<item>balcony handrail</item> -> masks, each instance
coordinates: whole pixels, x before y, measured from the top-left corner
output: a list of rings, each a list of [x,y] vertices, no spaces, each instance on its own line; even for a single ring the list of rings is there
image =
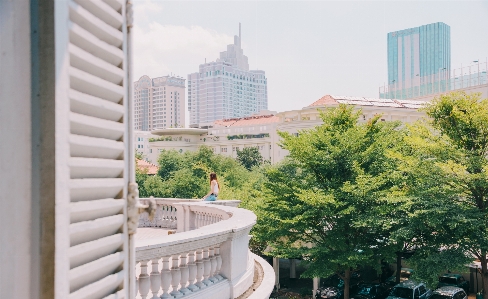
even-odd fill
[[[196,229],[166,236],[163,241],[159,238],[152,238],[136,241],[136,261],[138,262],[144,259],[151,259],[161,255],[157,248],[166,247],[165,254],[171,254],[168,252],[175,252],[174,249],[170,251],[168,247],[184,244],[182,248],[186,250],[198,249],[202,242],[197,242],[205,240],[216,243],[222,240],[224,241],[229,238],[236,238],[241,236],[239,234],[250,230],[256,224],[256,215],[250,211],[244,209],[211,204],[199,202],[190,202],[184,203],[179,202],[179,204],[188,206],[199,211],[206,208],[214,212],[222,213],[223,212],[228,213],[232,216],[227,219]],[[213,237],[216,240],[210,241]]]

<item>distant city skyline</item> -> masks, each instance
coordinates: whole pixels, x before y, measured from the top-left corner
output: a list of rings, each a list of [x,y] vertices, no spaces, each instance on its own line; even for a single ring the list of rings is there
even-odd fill
[[[388,82],[387,57],[387,33],[442,21],[451,27],[451,61],[453,69],[476,60],[484,61],[488,55],[488,38],[484,23],[488,16],[488,2],[484,1],[306,1],[279,2],[275,1],[162,1],[136,0],[134,36],[135,79],[144,74],[155,77],[171,73],[184,78],[203,62],[215,60],[222,48],[231,43],[239,22],[246,28],[246,37],[242,45],[249,59],[251,69],[265,69],[268,80],[268,109],[280,111],[298,109],[326,94],[344,94],[357,96],[378,97],[378,87]]]

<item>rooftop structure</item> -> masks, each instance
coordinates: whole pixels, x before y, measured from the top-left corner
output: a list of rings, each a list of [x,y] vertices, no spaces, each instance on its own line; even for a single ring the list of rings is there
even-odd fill
[[[159,166],[158,168],[158,166],[143,160],[137,159],[136,161],[137,167],[140,171],[144,173],[149,175],[153,175],[157,174]]]
[[[241,30],[239,24],[239,36],[234,36],[234,43],[227,46],[227,51],[220,52],[220,57],[214,62],[206,62],[199,66],[199,71],[188,75],[188,110],[190,113],[190,127],[211,127],[215,120],[249,116],[268,108],[267,83],[267,79],[263,70],[249,70],[248,58],[244,54],[241,45]]]

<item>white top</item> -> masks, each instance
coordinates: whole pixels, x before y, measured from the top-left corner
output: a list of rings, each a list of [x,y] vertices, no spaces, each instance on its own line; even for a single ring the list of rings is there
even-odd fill
[[[212,192],[213,194],[217,195],[219,192],[219,187],[217,181],[214,180],[213,182],[215,182]]]

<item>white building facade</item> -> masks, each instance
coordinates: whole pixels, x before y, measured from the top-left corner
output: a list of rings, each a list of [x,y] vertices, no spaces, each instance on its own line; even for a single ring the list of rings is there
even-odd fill
[[[135,117],[134,130],[146,131],[172,127],[185,127],[185,79],[172,76],[164,76],[151,79],[147,76],[142,76],[138,81],[134,82],[134,113]]]
[[[401,121],[405,123],[412,123],[425,115],[417,110],[425,102],[406,100],[376,99],[371,98],[327,95],[308,106],[301,109],[276,113],[268,112],[268,114],[256,115],[247,117],[218,120],[212,123],[211,128],[167,129],[151,131],[155,135],[159,135],[159,138],[149,140],[149,149],[148,160],[156,164],[159,155],[162,150],[175,150],[181,152],[197,150],[202,145],[209,146],[215,153],[233,157],[237,157],[237,150],[247,147],[257,147],[263,159],[274,163],[281,162],[289,152],[279,146],[280,138],[277,132],[283,131],[298,135],[301,130],[314,128],[322,123],[319,111],[332,107],[337,107],[340,103],[354,105],[356,109],[361,109],[362,115],[359,121],[364,123],[376,115],[381,114],[381,121]]]
[[[248,58],[243,54],[243,50],[241,46],[241,31],[239,26],[239,36],[234,36],[234,44],[228,45],[227,50],[220,53],[220,58],[214,62],[204,63],[199,66],[199,72],[193,73],[188,75],[188,109],[190,116],[190,127],[210,127],[215,120],[249,116],[266,109],[268,105],[267,86],[267,79],[263,70],[249,70]]]

